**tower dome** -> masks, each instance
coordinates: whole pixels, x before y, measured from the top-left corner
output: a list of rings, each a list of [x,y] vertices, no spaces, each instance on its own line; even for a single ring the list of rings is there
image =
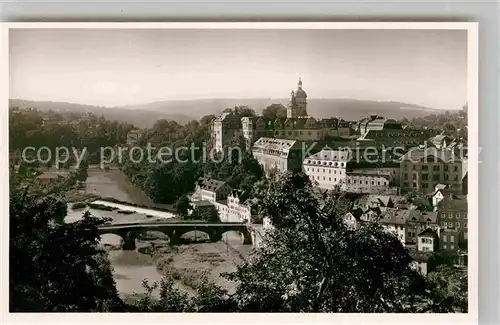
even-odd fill
[[[295,97],[298,98],[307,98],[307,94],[306,93],[302,88],[302,82],[300,77],[299,76],[298,87],[298,88],[296,92],[295,93]]]

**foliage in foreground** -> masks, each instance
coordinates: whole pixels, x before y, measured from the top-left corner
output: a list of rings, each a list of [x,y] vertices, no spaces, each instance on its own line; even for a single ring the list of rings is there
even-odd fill
[[[175,288],[173,279],[165,279],[159,284],[145,284],[146,294],[134,304],[126,304],[119,298],[106,256],[98,247],[98,226],[104,221],[87,215],[80,221],[70,224],[52,222],[66,214],[66,205],[57,196],[35,197],[25,190],[13,189],[11,195],[10,238],[11,258],[10,301],[11,311],[108,311],[153,312],[431,312],[467,311],[467,288],[466,275],[448,266],[439,267],[425,279],[410,267],[411,258],[398,239],[372,223],[360,224],[355,229],[344,224],[343,215],[351,208],[352,200],[338,192],[327,195],[315,191],[304,174],[288,174],[275,181],[263,181],[256,191],[259,201],[260,213],[270,218],[276,228],[266,236],[267,245],[255,251],[234,273],[224,275],[237,283],[235,293],[229,293],[204,279],[197,289],[197,295],[192,297]],[[153,290],[160,288],[160,296],[153,299]]]

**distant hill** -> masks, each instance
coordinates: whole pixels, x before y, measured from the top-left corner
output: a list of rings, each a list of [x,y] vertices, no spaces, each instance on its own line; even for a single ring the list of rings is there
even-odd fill
[[[312,116],[323,117],[341,117],[347,120],[357,120],[370,114],[378,114],[387,117],[397,119],[417,117],[422,117],[434,113],[438,113],[443,111],[407,103],[387,101],[376,101],[349,99],[308,99],[308,114]],[[208,99],[160,101],[147,104],[123,106],[123,108],[134,110],[142,110],[162,112],[170,114],[188,114],[194,118],[199,118],[207,114],[216,114],[221,112],[225,109],[241,105],[246,105],[253,109],[260,114],[264,108],[274,103],[278,103],[286,106],[289,100],[284,98],[280,99],[253,98],[251,99]]]
[[[254,98],[256,99],[207,99],[160,101],[146,104],[117,107],[104,107],[63,102],[37,101],[14,99],[9,100],[9,107],[34,107],[42,111],[51,109],[55,111],[78,112],[90,112],[97,115],[103,114],[107,119],[134,124],[139,127],[150,127],[159,119],[175,120],[183,125],[193,119],[197,120],[206,115],[221,113],[224,109],[245,104],[260,114],[264,108],[274,103],[279,103],[286,106],[288,99]],[[417,117],[421,117],[442,111],[412,104],[389,101],[385,102],[350,99],[308,99],[308,114],[317,117],[341,117],[347,120],[357,120],[370,114],[377,114],[385,117],[397,119]]]
[[[170,114],[166,112],[141,110],[129,110],[121,108],[113,108],[79,104],[63,102],[39,101],[13,99],[9,99],[9,107],[32,108],[36,108],[41,111],[46,111],[51,110],[59,112],[69,112],[82,113],[89,112],[99,116],[103,114],[106,119],[112,120],[116,120],[120,122],[130,123],[142,128],[151,127],[156,121],[161,119],[174,120],[179,123],[184,124],[192,120],[192,117],[185,114]]]

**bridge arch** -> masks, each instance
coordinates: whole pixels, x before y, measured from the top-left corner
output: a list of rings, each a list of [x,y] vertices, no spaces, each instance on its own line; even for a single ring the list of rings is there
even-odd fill
[[[196,242],[211,241],[213,236],[209,231],[202,229],[185,229],[183,230],[178,230],[179,243],[190,242]]]
[[[220,239],[228,244],[233,244],[231,243],[240,244],[250,244],[252,243],[252,239],[251,235],[246,228],[244,229],[231,229],[223,230],[220,234]]]

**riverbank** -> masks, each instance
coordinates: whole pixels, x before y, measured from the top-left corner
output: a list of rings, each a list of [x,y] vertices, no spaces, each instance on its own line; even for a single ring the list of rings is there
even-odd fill
[[[152,259],[160,273],[164,276],[171,277],[185,286],[194,289],[198,288],[204,276],[211,282],[231,292],[235,290],[235,283],[226,279],[221,276],[222,273],[231,273],[236,271],[238,265],[242,263],[252,247],[248,245],[240,245],[240,247],[229,247],[225,242],[218,242],[214,243],[200,243],[176,246],[166,246],[153,249],[152,254]]]

